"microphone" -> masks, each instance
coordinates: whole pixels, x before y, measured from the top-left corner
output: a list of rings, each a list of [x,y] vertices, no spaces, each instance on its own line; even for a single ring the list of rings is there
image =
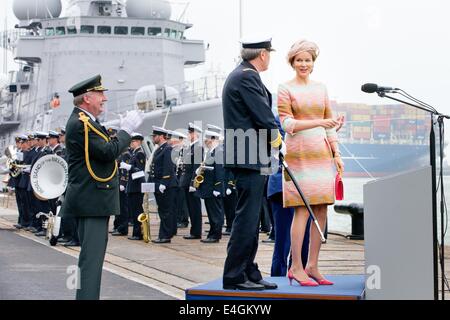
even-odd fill
[[[367,83],[363,85],[362,84],[361,90],[366,93],[373,93],[378,92],[376,93],[385,92],[391,92],[396,90],[400,90],[398,88],[386,87],[380,87],[376,84],[372,83]]]

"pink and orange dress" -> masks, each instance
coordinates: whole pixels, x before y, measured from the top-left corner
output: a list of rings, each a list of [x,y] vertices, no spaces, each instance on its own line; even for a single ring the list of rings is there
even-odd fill
[[[336,171],[330,143],[337,142],[337,134],[335,129],[326,129],[322,127],[293,132],[296,120],[309,120],[333,118],[326,87],[322,83],[312,82],[306,85],[302,85],[291,82],[280,84],[278,92],[278,110],[281,123],[286,133],[285,140],[287,147],[287,152],[285,159],[289,166],[307,199],[311,205],[329,205],[335,203],[335,194],[334,187]],[[304,203],[289,176],[284,171],[283,178],[283,207],[293,207],[304,206]]]

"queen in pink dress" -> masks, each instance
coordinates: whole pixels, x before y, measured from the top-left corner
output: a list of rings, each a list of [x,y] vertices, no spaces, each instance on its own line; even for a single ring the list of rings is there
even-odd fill
[[[322,230],[325,230],[327,215],[327,206],[335,202],[334,186],[336,170],[343,172],[344,166],[340,156],[336,129],[342,125],[343,118],[334,119],[325,85],[310,79],[319,50],[315,43],[304,40],[295,42],[288,54],[288,61],[296,73],[295,78],[279,86],[278,97],[278,108],[281,124],[286,133],[285,141],[287,146],[287,153],[285,158],[294,175],[311,206]],[[319,253],[321,245],[320,235],[315,226],[311,225],[309,258],[305,269],[303,269],[301,257],[303,239],[309,215],[303,202],[288,175],[283,174],[283,197],[284,207],[295,207],[295,213],[291,228],[291,234],[292,266],[288,273],[289,281],[295,280],[304,286],[331,285],[332,283],[323,277],[318,268]]]

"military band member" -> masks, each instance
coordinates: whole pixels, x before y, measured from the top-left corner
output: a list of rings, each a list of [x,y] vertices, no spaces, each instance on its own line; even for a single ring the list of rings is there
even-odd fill
[[[267,151],[267,158],[272,152],[276,154],[283,143],[271,109],[272,101],[270,92],[263,84],[259,73],[267,70],[270,62],[270,53],[273,49],[270,40],[259,40],[243,41],[241,55],[243,61],[228,77],[224,86],[222,99],[223,106],[224,124],[226,132],[225,137],[226,166],[232,170],[235,178],[238,195],[238,199],[232,231],[228,245],[227,256],[224,267],[223,284],[224,289],[256,290],[275,289],[278,285],[264,281],[255,261],[258,245],[258,236],[259,216],[266,178],[262,173],[268,167],[261,157],[261,150]],[[239,143],[238,135],[240,131],[250,132],[257,140],[248,142],[247,138],[243,143]],[[265,132],[267,136],[260,136]]]
[[[50,204],[48,200],[40,200],[32,193],[33,200],[34,204],[34,210],[33,214],[35,218],[38,231],[35,235],[38,236],[46,236],[46,231],[43,227],[43,222],[47,219],[43,216],[39,217],[41,218],[36,218],[37,213],[48,213],[52,210]],[[51,150],[47,144],[48,132],[36,132],[34,136],[36,141],[36,153],[32,161],[31,166],[31,170],[37,161],[44,156],[51,154]],[[31,182],[30,180],[30,184],[29,188],[32,192]]]
[[[104,93],[107,89],[102,86],[99,74],[72,87],[69,92],[73,94],[75,107],[66,125],[66,146],[69,168],[69,179],[65,198],[61,210],[61,217],[77,217],[79,236],[81,247],[78,264],[80,280],[76,295],[77,300],[94,300],[99,299],[100,295],[102,268],[108,240],[108,224],[110,216],[119,214],[119,182],[117,173],[118,167],[116,160],[123,151],[129,146],[131,139],[131,133],[137,129],[143,121],[139,111],[130,111],[121,121],[121,130],[112,141],[108,136],[106,130],[96,118],[104,111],[104,104],[107,100]]]
[[[21,186],[20,182],[24,173],[21,173],[15,177],[10,175],[10,179],[8,182],[8,186],[15,189],[15,196],[19,214],[18,223],[14,225],[17,229],[28,228],[31,223],[29,213],[28,215],[26,185],[25,187]],[[16,163],[20,165],[24,165],[25,156],[28,148],[27,137],[26,135],[20,135],[16,137],[16,144],[17,150],[16,159],[17,157]]]
[[[144,137],[139,133],[132,133],[131,138],[131,155],[129,163],[123,162],[120,163],[120,169],[128,170],[128,180],[126,188],[126,192],[128,200],[129,215],[131,215],[133,219],[133,229],[132,236],[127,239],[131,240],[142,240],[143,238],[141,227],[141,224],[138,220],[138,216],[143,213],[143,199],[144,195],[141,189],[141,184],[145,182],[145,172],[146,156],[141,146]]]
[[[196,171],[197,176],[203,176],[203,181],[200,185],[195,193],[197,197],[204,199],[205,206],[207,211],[210,227],[208,235],[206,239],[202,239],[201,242],[206,243],[217,243],[221,239],[224,216],[223,207],[223,197],[225,193],[224,178],[223,155],[223,151],[219,146],[220,133],[206,130],[204,135],[205,139],[205,145],[207,146],[208,150],[205,157],[204,166],[200,166]]]
[[[172,145],[174,149],[174,153],[177,154],[175,166],[175,170],[178,184],[176,196],[177,198],[176,202],[177,204],[175,208],[176,210],[177,224],[177,228],[187,228],[189,223],[189,213],[187,205],[186,196],[184,189],[181,185],[181,177],[184,169],[183,156],[186,145],[184,144],[187,139],[187,135],[174,131],[172,133]]]
[[[172,147],[167,143],[168,131],[165,129],[157,127],[153,127],[152,135],[154,144],[158,146],[153,155],[148,182],[155,184],[155,198],[157,203],[160,220],[159,236],[156,240],[152,240],[152,242],[157,244],[170,243],[173,236],[173,221],[175,221],[172,216],[174,212],[173,206],[175,205],[177,182],[172,157]]]
[[[60,130],[59,134],[59,138],[61,146],[65,149],[65,137],[66,131],[65,127],[61,127]]]
[[[112,236],[128,236],[128,223],[129,219],[128,196],[126,192],[126,188],[128,183],[129,175],[128,171],[124,169],[119,169],[119,180],[120,202],[120,216],[116,216],[114,222],[114,229],[112,232]],[[129,164],[130,162],[132,150],[129,147],[126,151],[121,154],[118,160],[118,164],[124,162],[124,163]]]
[[[233,173],[230,169],[225,168],[225,181],[226,187],[224,199],[224,212],[226,224],[225,231],[221,234],[226,235],[231,235],[232,226],[235,216],[237,201],[237,196],[236,183],[234,178]]]
[[[62,145],[60,143],[60,138],[59,133],[58,133],[55,131],[49,131],[48,139],[48,143],[49,147],[50,148],[52,153],[56,155],[64,158],[64,149]]]
[[[197,239],[201,239],[202,227],[202,210],[200,198],[196,197],[194,194],[196,190],[193,186],[193,180],[195,177],[195,172],[203,160],[203,147],[200,139],[200,135],[203,131],[202,129],[190,122],[188,128],[189,133],[190,145],[183,150],[183,171],[180,178],[180,187],[182,187],[184,191],[187,203],[190,220],[191,222],[190,235],[184,236],[183,238],[188,240]]]
[[[37,149],[37,142],[35,139],[34,133],[28,133],[28,152],[24,156],[24,164],[28,165],[30,166],[22,170],[22,177],[20,181],[20,185],[26,189],[27,197],[27,204],[29,216],[31,220],[31,225],[27,230],[35,233],[39,232],[40,227],[35,215],[36,208],[35,204],[35,200],[33,192],[30,181],[31,165],[38,152]]]

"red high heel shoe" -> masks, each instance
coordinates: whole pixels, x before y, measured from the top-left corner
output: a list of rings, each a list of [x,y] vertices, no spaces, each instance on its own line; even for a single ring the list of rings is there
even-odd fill
[[[315,281],[320,285],[334,285],[334,283],[324,278],[322,279],[318,279],[313,276],[306,268],[305,271],[309,277],[313,279]]]
[[[288,277],[290,285],[292,285],[292,280],[294,280],[298,282],[301,286],[313,287],[318,286],[318,284],[310,280],[305,281],[301,281],[296,278],[291,270],[289,270],[288,273]]]

